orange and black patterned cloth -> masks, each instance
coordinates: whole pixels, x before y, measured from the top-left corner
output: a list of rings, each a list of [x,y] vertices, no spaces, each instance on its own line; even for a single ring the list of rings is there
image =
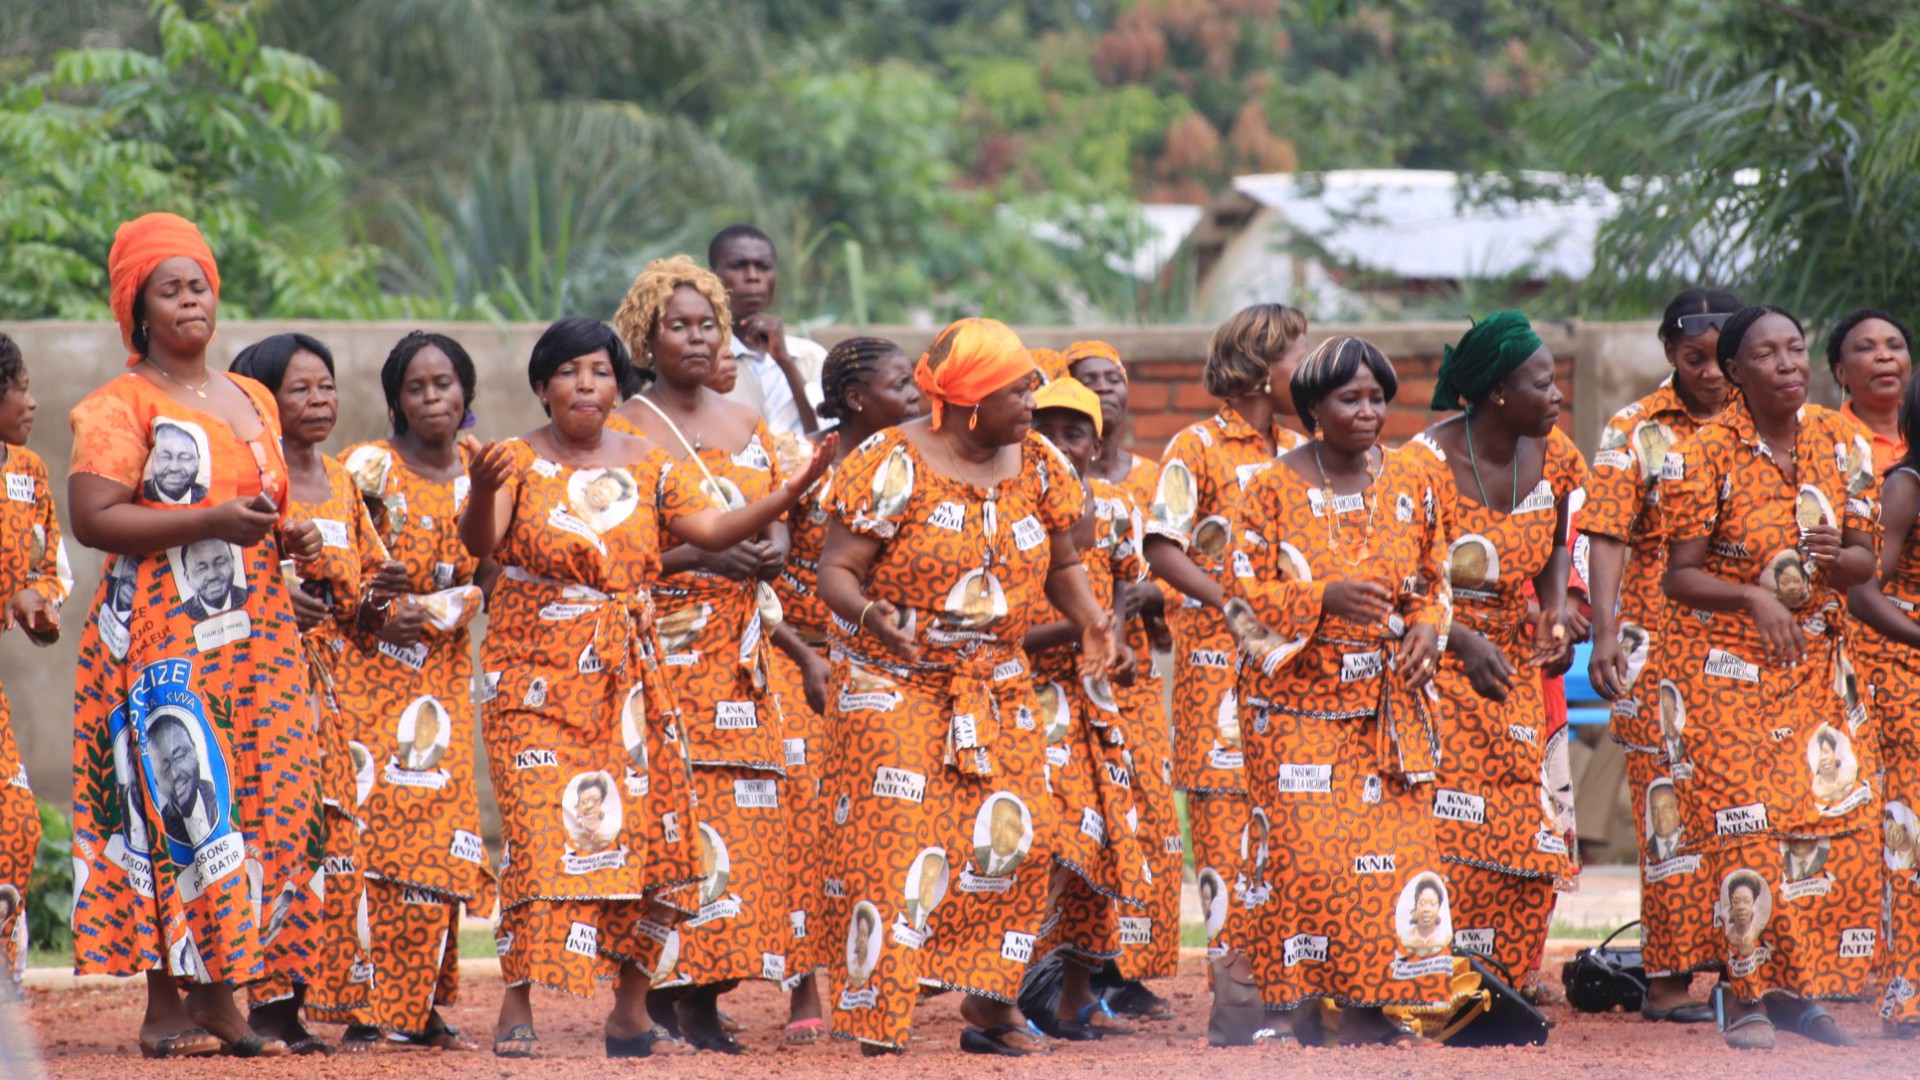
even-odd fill
[[[504,824],[497,948],[507,985],[534,984],[586,997],[627,963],[658,976],[672,968],[685,943],[680,923],[712,894],[728,893],[729,866],[702,862],[725,853],[699,841],[682,713],[664,668],[650,589],[658,575],[666,522],[710,507],[691,465],[671,462],[658,447],[627,468],[575,469],[541,458],[525,441],[513,440],[512,519],[495,559],[502,565],[482,650],[487,690],[483,734]]]
[[[1173,786],[1186,792],[1195,872],[1230,881],[1237,876],[1248,824],[1238,703],[1235,688],[1236,646],[1219,613],[1170,591],[1167,618],[1174,645]],[[1201,570],[1224,584],[1226,559],[1234,524],[1247,486],[1282,453],[1304,444],[1305,437],[1276,423],[1268,434],[1275,448],[1271,453],[1259,433],[1229,405],[1214,416],[1183,429],[1168,445],[1145,520],[1146,532],[1178,543]],[[1208,921],[1210,943],[1223,927]]]
[[[704,985],[739,979],[782,981],[803,973],[789,964],[789,951],[798,938],[790,907],[791,859],[786,818],[786,748],[783,718],[769,684],[767,635],[753,581],[738,581],[704,571],[689,571],[655,579],[651,589],[669,685],[677,696],[683,735],[691,757],[699,824],[696,839],[708,868],[696,915],[682,931],[676,967],[662,973],[661,985]],[[675,469],[693,474],[704,507],[735,510],[770,494],[786,477],[774,455],[775,442],[762,422],[739,450],[707,447],[698,451],[699,461],[677,460]]]
[[[1696,432],[1701,424],[1686,409],[1669,379],[1653,392],[1616,413],[1601,432],[1577,525],[1585,535],[1609,537],[1626,545],[1626,560],[1620,581],[1618,636],[1628,660],[1629,687],[1612,706],[1610,731],[1625,754],[1640,859],[1642,944],[1649,975],[1660,976],[1719,966],[1724,951],[1711,919],[1713,884],[1700,867],[1698,847],[1685,842],[1681,812],[1658,712],[1665,668],[1680,649],[1685,627],[1660,588],[1666,567],[1666,544],[1657,527],[1659,480],[1668,449]]]
[[[835,906],[828,929],[844,947],[833,954],[830,1006],[835,1035],[885,1046],[906,1046],[916,997],[929,984],[1011,1002],[1017,994],[1046,912],[1055,821],[1045,782],[1045,742],[1032,701],[1032,677],[1022,650],[1030,609],[1043,590],[1053,537],[1080,519],[1084,495],[1069,463],[1040,436],[1026,437],[1020,474],[986,490],[944,476],[899,429],[888,429],[863,442],[835,471],[830,511],[848,530],[881,543],[864,588],[871,599],[891,601],[921,651],[918,662],[901,661],[843,619],[834,618],[835,692],[828,719],[835,763],[827,793],[832,809],[825,849],[834,866],[826,889]]]
[[[305,698],[304,671],[277,541],[271,534],[247,548],[212,537],[145,556],[111,556],[81,640],[75,699],[75,971],[129,977],[158,969],[195,982],[251,983],[271,975],[310,982],[322,948],[323,835],[320,749]],[[255,381],[221,373],[249,397],[261,427],[251,440],[241,440],[223,418],[181,405],[136,373],[113,378],[73,408],[73,472],[101,477],[132,490],[134,505],[157,509],[210,506],[264,494],[285,507],[287,480],[274,397]]]
[[[1435,680],[1440,696],[1441,737],[1447,754],[1435,787],[1433,813],[1441,857],[1451,865],[1451,900],[1456,947],[1491,958],[1517,982],[1533,964],[1547,932],[1555,885],[1570,888],[1579,868],[1573,844],[1571,797],[1550,780],[1553,754],[1565,755],[1565,733],[1550,741],[1541,683],[1529,661],[1534,647],[1527,590],[1565,538],[1558,535],[1559,510],[1586,479],[1587,466],[1570,439],[1555,428],[1545,439],[1541,477],[1506,514],[1464,498],[1443,451],[1427,433],[1415,437],[1403,451],[1425,461],[1438,500],[1454,508],[1447,557],[1457,625],[1471,628],[1501,650],[1515,675],[1505,702],[1490,702],[1474,691],[1456,654],[1443,655]]]
[[[0,471],[6,483],[5,501],[0,503],[0,606],[27,589],[39,592],[50,608],[59,609],[72,589],[72,573],[61,534],[47,468],[39,456],[24,446],[0,446]],[[0,689],[0,985],[11,982],[17,990],[27,959],[25,901],[41,835],[38,808],[12,728],[10,701]]]
[[[1883,862],[1888,876],[1881,1016],[1896,1023],[1920,1022],[1920,817],[1920,714],[1913,706],[1920,698],[1920,656],[1912,648],[1890,641],[1862,623],[1852,645],[1876,725],[1885,786],[1881,825]],[[1911,618],[1920,612],[1920,530],[1909,529],[1891,579],[1883,583],[1883,593]],[[1908,483],[1920,484],[1920,475],[1909,468],[1897,469]]]
[[[1053,860],[1071,873],[1062,881],[1039,946],[1043,953],[1060,950],[1089,967],[1122,956],[1124,942],[1148,944],[1152,929],[1146,901],[1155,876],[1146,851],[1155,838],[1144,829],[1135,797],[1136,743],[1111,680],[1081,676],[1077,644],[1030,652],[1038,723],[1046,738],[1046,774],[1057,826]],[[1075,528],[1089,530],[1089,544],[1079,550],[1095,599],[1103,610],[1113,610],[1115,584],[1137,582],[1146,577],[1133,507],[1123,488],[1103,479],[1089,481],[1088,518]],[[1032,625],[1066,621],[1065,617],[1041,594],[1028,616]]]
[[[1137,661],[1134,684],[1114,688],[1132,745],[1134,801],[1152,878],[1145,884],[1146,926],[1135,925],[1121,936],[1120,972],[1129,979],[1172,977],[1177,971],[1181,930],[1180,894],[1185,864],[1185,843],[1175,800],[1172,735],[1165,684],[1155,665],[1144,619],[1135,618],[1126,624],[1125,638]],[[1136,454],[1114,497],[1126,500],[1135,533],[1134,547],[1144,555],[1145,512],[1158,491],[1159,463]],[[1169,613],[1182,597],[1171,587],[1150,578],[1149,582],[1161,592]]]
[[[475,578],[479,565],[458,538],[458,518],[470,489],[462,450],[462,472],[446,481],[415,473],[389,441],[376,441],[350,447],[342,456],[390,558],[405,564],[409,602],[426,606],[427,620],[419,640],[407,647],[351,635],[333,667],[333,692],[347,729],[348,753],[354,765],[354,804],[364,825],[364,880],[373,979],[368,1008],[353,1014],[353,1022],[414,1036],[426,1032],[433,1006],[458,1001],[458,927],[462,906],[481,914],[492,909],[492,879],[480,830],[475,766],[472,638],[468,627],[484,606]]]
[[[1443,646],[1453,613],[1446,561],[1449,503],[1438,499],[1426,464],[1406,451],[1383,451],[1365,491],[1334,496],[1283,463],[1265,472],[1248,489],[1231,558],[1226,621],[1237,633],[1241,655],[1238,687],[1245,715],[1251,829],[1240,879],[1207,881],[1201,892],[1211,922],[1218,907],[1243,908],[1243,936],[1223,936],[1223,946],[1248,951],[1268,1008],[1289,1009],[1312,997],[1357,1007],[1443,1005],[1449,998],[1454,913],[1432,817],[1435,772],[1443,760],[1433,690],[1409,691],[1393,662],[1401,633],[1429,625]],[[1349,579],[1395,584],[1394,616],[1387,624],[1370,627],[1347,622],[1324,609],[1328,583]]]
[[[787,860],[789,917],[793,938],[787,953],[788,981],[795,981],[830,962],[834,944],[825,920],[827,859],[807,856],[822,850],[830,808],[823,798],[829,751],[826,720],[807,703],[801,667],[777,646],[766,651],[771,694],[782,721],[786,776],[781,799],[792,857]],[[787,518],[791,546],[788,559],[773,587],[787,626],[824,658],[828,655],[829,613],[817,594],[819,559],[824,548],[833,473],[830,468],[789,510]],[[805,468],[813,449],[803,437],[783,433],[775,436],[775,456],[783,474],[790,475]]]
[[[293,586],[323,595],[331,604],[332,615],[302,635],[308,707],[321,752],[325,859],[323,864],[325,912],[321,958],[304,1000],[306,1008],[323,1013],[343,1013],[370,1008],[373,983],[372,945],[362,870],[366,857],[357,786],[358,762],[349,748],[349,732],[333,688],[351,637],[371,647],[358,623],[367,588],[389,556],[352,477],[336,459],[322,457],[330,492],[324,503],[295,502],[290,512],[293,518],[314,523],[323,544],[320,558],[295,566]],[[250,988],[256,1003],[292,994],[294,988],[288,980],[272,977]]]
[[[1877,537],[1879,485],[1866,438],[1850,420],[1818,406],[1802,407],[1794,453],[1798,476],[1791,480],[1760,438],[1743,399],[1736,395],[1722,413],[1667,453],[1660,493],[1660,527],[1670,544],[1706,541],[1701,570],[1729,583],[1771,590],[1796,619],[1807,651],[1797,666],[1771,667],[1752,619],[1741,614],[1688,611],[1678,616],[1687,648],[1672,651],[1663,707],[1687,841],[1713,885],[1713,914],[1736,998],[1750,1002],[1773,990],[1815,999],[1860,994],[1875,968],[1881,925],[1881,889],[1874,827],[1881,822],[1877,724],[1850,660],[1845,596],[1810,565],[1800,539],[1802,528],[1823,522]]]

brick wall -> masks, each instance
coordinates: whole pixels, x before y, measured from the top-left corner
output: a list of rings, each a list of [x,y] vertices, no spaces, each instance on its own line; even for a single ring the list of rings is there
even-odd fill
[[[1218,410],[1219,401],[1206,393],[1201,380],[1205,353],[1193,358],[1144,360],[1129,363],[1131,437],[1136,453],[1157,457],[1168,440],[1186,426]],[[1399,377],[1399,389],[1385,425],[1384,440],[1397,446],[1440,418],[1427,407],[1434,390],[1440,357],[1437,350],[1426,354],[1388,355]],[[1574,355],[1556,351],[1557,376],[1564,399],[1559,425],[1570,434],[1574,431]]]

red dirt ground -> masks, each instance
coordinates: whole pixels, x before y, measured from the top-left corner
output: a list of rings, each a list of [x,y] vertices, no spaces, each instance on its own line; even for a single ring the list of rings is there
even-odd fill
[[[713,1055],[635,1062],[606,1062],[599,1027],[612,993],[592,1002],[536,993],[535,1008],[545,1059],[529,1062],[500,1061],[484,1050],[471,1055],[401,1049],[376,1055],[253,1062],[216,1059],[161,1064],[138,1060],[135,1040],[143,986],[29,992],[29,1008],[49,1076],[95,1079],[123,1076],[358,1078],[404,1071],[409,1080],[445,1077],[566,1077],[657,1075],[734,1080],[743,1075],[829,1080],[916,1077],[952,1070],[997,1077],[1073,1078],[1205,1075],[1221,1078],[1310,1071],[1315,1080],[1342,1078],[1526,1077],[1671,1076],[1752,1080],[1757,1076],[1911,1077],[1920,1071],[1920,1045],[1881,1038],[1877,1018],[1865,1004],[1838,1008],[1841,1023],[1864,1039],[1861,1048],[1835,1051],[1783,1033],[1773,1053],[1741,1053],[1727,1049],[1710,1026],[1653,1025],[1625,1016],[1590,1016],[1552,1009],[1559,1025],[1546,1047],[1492,1050],[1303,1049],[1296,1047],[1212,1051],[1204,1045],[1206,993],[1203,977],[1184,976],[1159,986],[1175,1000],[1180,1016],[1129,1038],[1090,1044],[1057,1044],[1052,1055],[1021,1060],[966,1057],[958,1052],[958,999],[951,994],[922,1003],[920,1037],[906,1058],[867,1060],[845,1041],[790,1048],[781,1041],[785,999],[766,983],[748,985],[725,998],[729,1012],[749,1026],[742,1038],[756,1053],[743,1061]],[[449,1021],[485,1045],[501,994],[499,978],[468,979],[461,1003],[446,1011]],[[321,1034],[337,1038],[339,1027],[322,1027]]]

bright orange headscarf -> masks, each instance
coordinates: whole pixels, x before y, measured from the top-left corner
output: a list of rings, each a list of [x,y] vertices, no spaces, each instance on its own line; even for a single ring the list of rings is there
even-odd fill
[[[217,301],[220,284],[216,261],[202,234],[192,222],[173,213],[153,212],[124,223],[117,229],[108,260],[110,283],[110,309],[122,332],[123,342],[129,352],[128,367],[138,364],[142,358],[134,347],[133,304],[149,278],[161,263],[178,256],[191,257],[200,265]]]
[[[1068,376],[1068,364],[1064,356],[1060,351],[1046,348],[1037,348],[1030,350],[1036,366],[1049,383]]]
[[[915,365],[915,382],[931,401],[931,424],[936,430],[941,427],[946,406],[970,408],[979,404],[984,398],[1036,370],[1035,360],[1011,328],[996,320],[975,317],[955,321],[941,331]]]
[[[1106,359],[1118,368],[1124,381],[1128,379],[1126,367],[1115,347],[1106,342],[1098,340],[1086,340],[1071,344],[1063,354],[1067,368],[1082,360],[1095,358]]]

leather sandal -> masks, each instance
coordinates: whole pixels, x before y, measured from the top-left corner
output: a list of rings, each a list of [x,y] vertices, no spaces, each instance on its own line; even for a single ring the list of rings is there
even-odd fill
[[[1174,1007],[1170,1001],[1156,994],[1139,981],[1130,981],[1108,996],[1107,1002],[1117,1014],[1158,1021],[1174,1019],[1175,1014]]]
[[[1756,1012],[1728,1023],[1723,1032],[1726,1045],[1734,1049],[1748,1050],[1773,1049],[1775,1045],[1775,1025],[1763,1012]]]
[[[513,1026],[504,1034],[496,1037],[493,1044],[493,1052],[496,1057],[508,1059],[530,1059],[536,1057],[539,1041],[532,1024],[519,1024]]]
[[[1821,1044],[1837,1047],[1852,1047],[1858,1045],[1857,1041],[1851,1034],[1840,1028],[1831,1013],[1823,1007],[1814,1004],[1804,1011],[1792,1028],[1795,1033]]]
[[[222,1045],[219,1039],[203,1027],[191,1027],[155,1039],[139,1038],[139,1046],[142,1058],[152,1060],[162,1060],[174,1058],[191,1058],[212,1056],[221,1052]]]
[[[223,1052],[228,1056],[245,1059],[258,1058],[275,1058],[289,1056],[290,1052],[287,1044],[278,1039],[267,1039],[250,1032],[240,1038],[224,1045]]]
[[[379,1028],[370,1025],[350,1024],[340,1040],[339,1050],[343,1053],[374,1053],[380,1050],[385,1040]]]

